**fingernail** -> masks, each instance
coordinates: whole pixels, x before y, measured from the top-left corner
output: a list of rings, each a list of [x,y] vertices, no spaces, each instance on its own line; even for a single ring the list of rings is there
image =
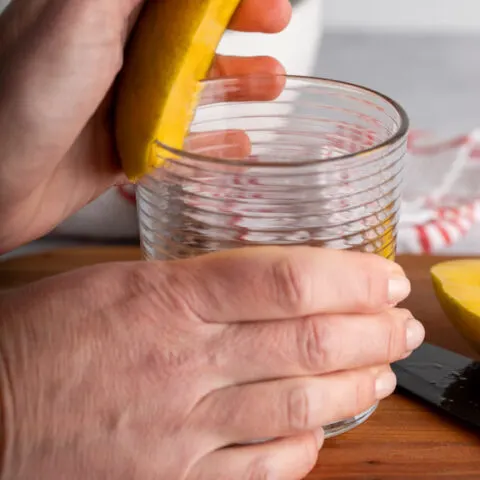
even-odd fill
[[[324,430],[322,429],[318,429],[313,432],[316,440],[318,449],[320,450],[322,447],[324,443]]]
[[[388,288],[389,302],[393,305],[395,305],[403,300],[409,296],[411,290],[411,286],[410,282],[406,277],[402,276],[396,276],[389,279]]]
[[[375,384],[376,396],[377,400],[383,399],[387,397],[395,391],[397,381],[396,377],[393,372],[385,372],[378,377]]]
[[[421,323],[417,320],[412,318],[407,321],[406,332],[406,348],[408,351],[412,351],[418,348],[423,342],[425,338],[425,329]]]

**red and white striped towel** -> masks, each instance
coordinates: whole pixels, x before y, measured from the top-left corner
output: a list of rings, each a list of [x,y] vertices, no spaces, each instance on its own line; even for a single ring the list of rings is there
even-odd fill
[[[467,135],[445,140],[425,132],[414,132],[410,133],[408,153],[406,159],[404,194],[398,241],[398,253],[432,254],[454,244],[467,235],[475,224],[480,222],[480,129]],[[132,239],[138,236],[135,202],[135,193],[132,185],[111,190],[55,230],[57,234],[98,239]],[[480,237],[478,243],[480,252]]]
[[[410,134],[408,151],[406,162],[404,192],[398,242],[398,253],[433,253],[453,245],[469,233],[473,226],[480,221],[480,130],[476,130],[467,135],[447,140],[443,140],[424,132],[414,132]]]

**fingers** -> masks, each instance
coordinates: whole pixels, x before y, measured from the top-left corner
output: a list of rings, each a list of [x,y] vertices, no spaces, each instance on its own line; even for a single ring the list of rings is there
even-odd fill
[[[208,425],[200,423],[199,427],[214,432],[218,436],[220,444],[242,443],[265,438],[285,437],[311,431],[362,413],[380,400],[393,393],[396,385],[396,379],[389,366],[384,366],[315,377],[306,377],[237,386],[217,391],[205,398],[195,411],[198,415],[199,422],[208,421]],[[211,412],[210,418],[206,412]]]
[[[237,11],[234,15],[230,24],[229,28],[233,30],[249,32],[270,33],[277,33],[283,30],[288,24],[292,15],[291,3],[287,0],[263,0],[259,2],[256,0],[243,0],[240,4]],[[141,0],[125,0],[126,5],[125,14],[128,19],[128,30],[132,30],[131,29],[138,16],[138,13],[144,2]]]
[[[403,358],[409,353],[420,346],[425,336],[425,330],[419,321],[414,319],[408,310],[400,309],[390,309],[382,313],[371,315],[320,315],[280,322],[263,322],[233,325],[219,337],[216,348],[221,352],[224,367],[223,372],[235,383],[242,383],[287,377],[322,374],[371,366],[392,363]]]
[[[246,132],[239,130],[226,130],[224,131],[211,131],[191,134],[187,139],[185,148],[189,152],[199,155],[207,156],[215,158],[230,159],[242,159],[248,157],[251,151],[251,144],[249,136]]]
[[[276,33],[282,31],[288,24],[292,15],[292,8],[289,0],[263,0],[259,2],[258,0],[243,0],[240,5],[230,24],[230,29],[251,32]]]
[[[207,322],[228,323],[244,321],[256,321],[294,318],[323,313],[378,313],[402,300],[410,293],[410,285],[401,268],[396,264],[379,256],[354,252],[299,246],[284,247],[253,247],[203,256],[184,262],[174,262],[176,279],[183,284],[183,300],[193,314]]]
[[[285,69],[276,59],[267,56],[253,57],[234,57],[217,55],[209,76],[211,78],[234,77],[242,77],[244,78],[229,79],[228,88],[222,89],[218,86],[214,85],[203,91],[201,104],[210,104],[216,102],[227,101],[231,102],[236,101],[268,101],[276,99],[283,91],[285,86]]]
[[[216,451],[201,460],[191,471],[188,480],[237,479],[270,479],[287,480],[298,479],[306,477],[316,464],[319,450],[323,443],[323,433],[319,431],[315,433],[306,433],[295,437],[282,439],[256,445],[232,447]]]
[[[244,57],[217,55],[211,68],[210,77],[243,76],[241,75],[256,74],[285,75],[286,73],[284,68],[279,61],[272,57],[268,56]]]

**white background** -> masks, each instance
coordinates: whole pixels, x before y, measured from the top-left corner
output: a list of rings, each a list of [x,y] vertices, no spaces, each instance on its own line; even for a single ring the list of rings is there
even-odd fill
[[[476,32],[480,34],[480,0],[324,0],[325,20],[325,26],[329,29],[396,31],[414,30],[439,32],[450,32],[454,33],[465,32]]]
[[[413,30],[447,32],[475,32],[480,34],[480,0],[316,0],[324,2],[326,27],[331,29],[362,30]],[[0,0],[0,8],[6,4],[9,0]]]

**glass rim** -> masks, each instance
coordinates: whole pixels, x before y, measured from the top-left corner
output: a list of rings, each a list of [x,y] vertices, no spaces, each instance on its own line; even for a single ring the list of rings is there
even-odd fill
[[[401,141],[407,135],[410,125],[410,119],[404,108],[397,102],[390,97],[374,89],[358,84],[345,81],[321,77],[297,75],[259,73],[261,74],[251,74],[227,76],[199,81],[199,85],[208,85],[223,84],[229,81],[252,77],[272,77],[283,78],[287,81],[294,80],[327,85],[334,87],[342,87],[347,90],[370,94],[381,99],[391,106],[399,116],[400,120],[398,128],[386,139],[379,143],[353,153],[349,153],[326,159],[318,159],[318,158],[303,160],[290,164],[283,162],[274,162],[262,163],[257,160],[228,159],[199,154],[192,152],[187,149],[177,149],[157,140],[153,143],[158,147],[177,157],[182,157],[203,163],[208,163],[233,166],[265,168],[282,168],[315,166],[327,162],[340,162],[361,156],[375,154],[387,149]]]

